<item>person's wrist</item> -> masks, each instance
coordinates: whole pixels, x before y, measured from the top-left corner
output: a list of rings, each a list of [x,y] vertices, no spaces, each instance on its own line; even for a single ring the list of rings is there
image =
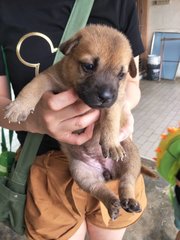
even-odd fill
[[[25,120],[22,124],[24,129],[24,131],[34,133],[38,133],[43,134],[41,130],[40,129],[40,124],[39,127],[37,127],[38,125],[34,120],[33,114],[30,114],[26,121]]]

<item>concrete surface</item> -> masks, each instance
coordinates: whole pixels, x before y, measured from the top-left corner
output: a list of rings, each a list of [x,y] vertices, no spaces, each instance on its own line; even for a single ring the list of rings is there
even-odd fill
[[[166,80],[156,81],[141,80],[140,86],[142,95],[140,102],[137,107],[133,111],[135,122],[135,128],[133,138],[137,145],[140,151],[141,155],[147,158],[152,158],[156,155],[154,151],[157,147],[159,143],[160,139],[160,135],[166,131],[168,127],[176,127],[180,121],[180,78],[175,81]]]
[[[166,80],[156,81],[141,80],[140,86],[142,95],[139,105],[132,111],[135,119],[135,129],[133,138],[139,149],[141,156],[150,160],[144,161],[146,166],[147,165],[155,167],[155,163],[151,161],[154,156],[155,158],[155,151],[160,141],[160,135],[165,132],[166,132],[168,127],[177,127],[180,120],[180,79],[178,78],[174,81],[170,81]],[[123,240],[175,240],[175,238],[177,231],[174,225],[174,216],[172,207],[168,197],[168,188],[167,184],[163,179],[153,180],[145,176],[145,181],[148,203],[147,208],[141,219],[135,224],[128,228]]]
[[[166,182],[160,178],[158,179],[152,179],[145,176],[145,181],[146,191],[148,202],[147,207],[143,215],[139,221],[132,226],[128,227],[123,240],[175,240],[176,235],[177,231],[174,225],[174,215],[173,211],[168,195],[168,186]],[[143,161],[146,166],[155,167],[155,163],[151,161]]]

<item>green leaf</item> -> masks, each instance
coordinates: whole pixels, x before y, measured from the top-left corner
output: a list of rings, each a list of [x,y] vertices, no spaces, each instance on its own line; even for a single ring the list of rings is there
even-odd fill
[[[15,153],[10,151],[4,151],[6,152],[2,152],[0,155],[0,176],[7,176],[10,171],[11,168],[15,158]]]

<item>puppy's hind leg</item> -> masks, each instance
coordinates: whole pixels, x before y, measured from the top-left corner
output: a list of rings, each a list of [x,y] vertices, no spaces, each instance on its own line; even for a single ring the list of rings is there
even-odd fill
[[[80,187],[85,191],[91,194],[91,196],[95,197],[105,205],[108,211],[109,215],[112,220],[115,220],[119,215],[120,202],[117,196],[106,187],[104,178],[102,172],[97,170],[83,162],[78,160],[72,160],[70,163],[70,167],[71,173],[73,178]]]
[[[134,177],[134,176],[128,174],[124,174],[120,179],[119,193],[121,206],[125,211],[130,212],[141,212],[141,208],[139,203],[135,199],[135,186],[136,180]]]
[[[140,173],[141,163],[141,162],[137,147],[135,145],[132,141],[131,139],[128,139],[124,141],[123,140],[122,145],[125,150],[127,154],[126,160],[124,160],[121,164],[121,173],[119,189],[120,203],[121,201],[121,207],[128,212],[141,212],[141,208],[139,204],[135,199],[135,187],[136,181]]]

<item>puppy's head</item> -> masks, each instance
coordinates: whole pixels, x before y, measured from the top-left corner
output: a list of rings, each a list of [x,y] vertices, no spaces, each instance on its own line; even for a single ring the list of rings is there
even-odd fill
[[[129,42],[123,34],[112,28],[100,25],[89,25],[76,34],[76,35],[69,40],[60,45],[61,52],[65,55],[64,62],[65,69],[62,71],[66,74],[65,78],[69,81],[76,91],[79,97],[88,105],[93,108],[103,108],[110,107],[116,101],[118,93],[119,86],[124,79],[128,71],[132,77],[136,77],[136,67],[133,59],[132,52]]]

